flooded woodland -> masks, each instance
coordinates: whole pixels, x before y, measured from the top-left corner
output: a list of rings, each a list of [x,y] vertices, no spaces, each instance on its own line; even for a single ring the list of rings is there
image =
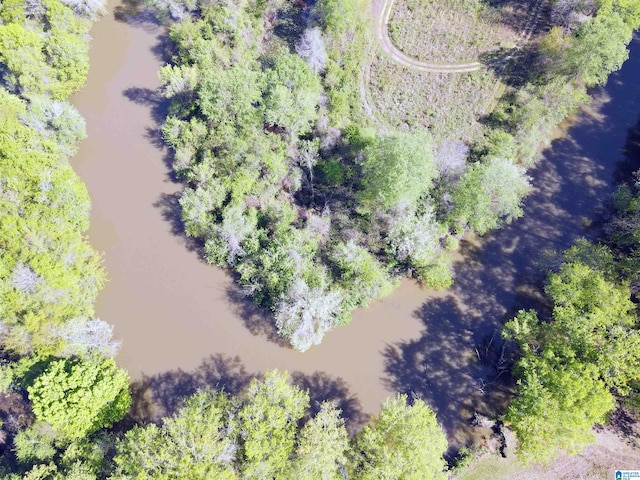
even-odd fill
[[[123,343],[116,361],[128,370],[134,382],[134,416],[156,418],[175,409],[180,398],[204,386],[223,386],[232,393],[242,388],[252,376],[269,369],[289,370],[297,384],[309,389],[313,401],[336,398],[352,431],[378,409],[383,399],[397,391],[419,395],[433,408],[453,445],[466,442],[473,433],[469,423],[475,412],[489,416],[503,408],[511,387],[508,375],[495,370],[502,350],[499,328],[518,309],[540,305],[541,253],[566,249],[579,237],[595,237],[613,187],[617,163],[622,160],[629,133],[640,118],[640,40],[633,40],[630,58],[620,72],[612,75],[606,88],[594,90],[594,103],[571,121],[543,153],[537,167],[531,171],[533,190],[524,203],[525,216],[485,238],[465,240],[455,267],[455,285],[446,291],[431,292],[406,279],[388,299],[356,312],[351,324],[331,332],[321,344],[302,354],[275,341],[268,317],[256,310],[225,271],[206,265],[194,244],[183,234],[177,202],[182,185],[174,179],[158,130],[167,106],[156,91],[160,84],[157,73],[167,52],[163,29],[151,17],[111,4],[109,13],[93,27],[88,85],[72,99],[86,121],[88,134],[72,164],[89,189],[93,206],[89,236],[93,247],[103,253],[109,281],[98,298],[98,317],[116,326],[116,335]]]

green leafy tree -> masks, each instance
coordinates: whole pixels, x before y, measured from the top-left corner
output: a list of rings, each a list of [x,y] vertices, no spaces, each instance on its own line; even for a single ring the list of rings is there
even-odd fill
[[[446,463],[443,457],[447,444],[446,438],[431,409],[421,400],[417,399],[412,405],[407,405],[407,395],[399,395],[394,398],[387,399],[383,405],[380,415],[358,435],[354,448],[354,461],[352,465],[352,472],[355,478],[376,480],[407,479],[447,479],[444,471]]]
[[[552,352],[546,350],[541,358],[522,362],[519,366],[527,372],[519,381],[518,397],[510,404],[505,417],[518,438],[518,452],[521,459],[526,462],[530,460],[545,462],[554,458],[561,448],[570,454],[578,453],[586,446],[595,440],[591,431],[595,423],[604,423],[607,414],[615,407],[615,400],[599,377],[598,369],[593,365],[576,362],[566,363],[554,357]]]
[[[186,401],[185,405],[175,417],[166,419],[160,427],[154,424],[143,427],[133,427],[117,445],[117,451],[114,461],[117,467],[111,479],[181,479],[204,480],[211,479],[230,480],[238,477],[234,464],[238,447],[237,438],[237,422],[234,415],[236,407],[231,399],[223,393],[206,391],[198,393]]]
[[[620,68],[629,55],[626,45],[631,41],[632,30],[618,15],[614,13],[609,15],[597,15],[593,20],[586,22],[574,33],[569,47],[566,53],[567,65],[571,73],[576,76],[588,86],[600,85],[605,83],[610,73]]]
[[[253,380],[245,396],[245,404],[239,413],[240,431],[243,441],[242,458],[242,474],[245,479],[288,478],[292,466],[290,458],[294,450],[298,422],[303,416],[309,402],[308,394],[288,384],[288,374],[273,371],[265,374],[264,381]]]
[[[333,254],[333,259],[340,271],[340,285],[347,296],[345,300],[346,308],[352,309],[362,306],[368,306],[371,300],[383,298],[391,293],[394,285],[383,265],[365,248],[357,245],[354,241],[350,241],[336,245]]]
[[[299,135],[307,133],[310,129],[317,116],[316,108],[320,99],[321,85],[318,78],[304,61],[298,56],[285,51],[280,51],[276,56],[273,67],[267,70],[265,77],[266,84],[264,97],[265,103],[265,120],[268,124],[275,125],[285,128],[289,131],[291,140],[295,139]]]
[[[414,269],[421,280],[430,287],[435,288],[448,287],[452,282],[452,272],[450,264],[450,256],[441,248],[441,239],[446,233],[446,228],[438,224],[430,206],[424,207],[423,214],[416,214],[414,209],[401,205],[393,211],[390,216],[387,238],[387,252],[400,262],[406,263]]]
[[[341,417],[341,412],[334,404],[324,402],[315,417],[308,421],[299,433],[299,438],[292,470],[291,477],[297,480],[342,480],[341,469],[347,464],[346,452],[349,445],[348,435],[344,425],[344,421]]]
[[[580,263],[565,263],[558,273],[551,274],[546,290],[554,305],[550,322],[539,320],[535,311],[522,311],[505,325],[503,334],[519,343],[523,358],[516,364],[515,372],[519,385],[517,397],[511,404],[505,417],[519,438],[519,451],[524,460],[549,461],[561,447],[570,453],[575,453],[594,440],[590,432],[594,424],[604,422],[607,414],[616,406],[612,391],[624,395],[629,394],[633,385],[640,379],[640,339],[634,305],[629,299],[628,285],[615,285],[601,272]],[[569,252],[569,257],[586,256],[583,247],[582,252],[575,249]],[[589,255],[590,260],[604,257]],[[606,269],[609,262],[604,258]]]
[[[431,186],[437,170],[433,155],[430,136],[426,132],[406,133],[376,139],[369,147],[365,148],[362,169],[363,176],[360,200],[364,208],[369,211],[376,208],[387,210],[403,202],[413,206],[417,202],[418,198],[426,193]]]
[[[455,207],[452,216],[459,224],[468,225],[481,235],[499,226],[502,221],[508,222],[522,215],[521,202],[523,198],[529,190],[530,184],[524,168],[515,164],[511,160],[499,158],[490,158],[483,162],[472,164],[462,178],[460,183],[453,195]]]
[[[48,367],[27,389],[33,407],[33,411],[37,419],[47,423],[60,438],[67,440],[80,439],[121,419],[128,410],[130,403],[128,376],[126,372],[118,368],[112,358],[98,363],[79,360],[55,360]]]

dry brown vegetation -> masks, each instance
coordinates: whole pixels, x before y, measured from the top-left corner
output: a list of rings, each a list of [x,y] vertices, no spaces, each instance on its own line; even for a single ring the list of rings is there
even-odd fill
[[[393,44],[405,54],[421,61],[436,62],[467,62],[480,60],[488,66],[477,71],[461,73],[425,73],[399,65],[382,52],[375,55],[365,77],[368,94],[367,100],[373,115],[383,126],[405,130],[426,128],[433,134],[436,144],[451,138],[471,143],[483,129],[479,119],[490,113],[504,88],[499,74],[503,69],[499,64],[504,63],[506,52],[517,43],[522,45],[524,28],[536,27],[538,16],[535,2],[528,0],[501,1],[497,2],[446,0],[447,8],[443,8],[442,3],[431,0],[397,0],[393,3],[389,29]],[[383,8],[380,2],[374,2],[374,11]],[[531,25],[531,14],[536,14],[536,21]],[[513,54],[509,52],[508,57],[513,64]]]
[[[394,4],[389,29],[394,44],[404,53],[421,61],[438,62],[459,62],[472,61],[513,47],[518,40],[520,31],[525,25],[528,15],[527,2],[513,3],[504,2],[497,5],[490,5],[480,0],[397,0]]]
[[[595,432],[596,443],[588,447],[578,455],[570,456],[563,454],[547,465],[531,464],[524,466],[519,462],[514,452],[514,446],[515,440],[512,434],[507,431],[507,442],[506,459],[495,453],[488,453],[475,459],[459,474],[452,476],[452,480],[484,480],[490,478],[498,480],[521,480],[572,479],[593,480],[614,479],[616,469],[635,469],[640,463],[640,451],[635,444],[635,431],[631,436],[616,426],[602,427]]]
[[[370,67],[368,82],[369,99],[375,116],[387,126],[404,130],[412,130],[416,128],[427,128],[438,142],[448,138],[470,141],[479,127],[477,119],[488,112],[492,105],[496,90],[496,76],[492,71],[486,70],[460,74],[440,73],[427,73],[410,70],[393,62],[386,55],[379,53]]]

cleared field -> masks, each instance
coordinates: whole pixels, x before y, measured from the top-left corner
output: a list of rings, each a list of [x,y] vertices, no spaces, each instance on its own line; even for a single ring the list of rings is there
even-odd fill
[[[497,78],[493,72],[485,69],[468,73],[427,73],[411,70],[396,63],[380,52],[375,58],[365,79],[368,83],[369,100],[375,116],[385,125],[403,130],[412,130],[418,128],[427,128],[437,141],[449,138],[459,140],[470,140],[480,127],[477,121],[492,105],[496,89]]]
[[[389,31],[392,41],[402,52],[421,61],[438,62],[463,62],[486,58],[504,51],[514,46],[518,40],[520,32],[526,23],[529,13],[529,3],[525,0],[492,4],[478,0],[395,0],[389,24]]]
[[[633,437],[612,426],[606,426],[595,432],[596,438],[596,443],[588,447],[580,454],[573,456],[562,454],[548,465],[540,465],[532,464],[525,466],[519,462],[513,451],[513,444],[507,448],[507,459],[495,454],[486,454],[472,461],[464,471],[452,476],[452,480],[485,480],[490,478],[497,480],[532,480],[565,479],[598,480],[613,479],[617,469],[636,469],[640,463],[640,452]],[[514,437],[508,436],[508,443]]]

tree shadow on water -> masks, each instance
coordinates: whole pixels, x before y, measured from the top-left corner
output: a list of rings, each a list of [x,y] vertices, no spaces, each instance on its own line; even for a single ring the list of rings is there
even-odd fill
[[[477,318],[462,311],[453,295],[443,299],[430,302],[416,312],[416,316],[424,323],[426,328],[418,339],[400,342],[394,345],[387,345],[383,352],[386,376],[384,380],[387,388],[423,399],[434,411],[440,423],[447,434],[451,449],[473,442],[476,432],[471,423],[476,413],[493,419],[501,412],[511,387],[511,379],[505,368],[504,360],[508,357],[509,351],[492,324],[476,325]]]
[[[154,31],[160,27],[161,23],[152,8],[146,7],[143,0],[121,0],[121,3],[114,8],[113,13],[114,19],[119,22],[142,28],[148,31]]]
[[[178,238],[180,242],[188,251],[197,253],[199,260],[205,263],[203,252],[203,245],[201,241],[185,234],[185,227],[182,218],[182,209],[179,202],[181,196],[181,192],[165,193],[160,194],[159,199],[152,205],[159,210],[164,220],[169,224],[171,234]]]
[[[239,357],[230,357],[220,354],[215,354],[203,360],[202,364],[190,373],[180,369],[151,376],[145,376],[131,385],[132,397],[132,405],[128,415],[128,421],[135,423],[159,422],[162,418],[175,414],[181,407],[185,399],[191,396],[200,390],[210,388],[221,389],[235,396],[244,390],[255,375],[248,373]]]
[[[158,423],[164,418],[176,414],[183,405],[185,400],[200,390],[209,389],[220,389],[235,396],[244,394],[252,379],[261,377],[261,375],[247,372],[243,363],[238,356],[232,357],[221,354],[214,354],[204,360],[200,366],[189,372],[180,369],[150,376],[145,376],[131,385],[132,405],[126,418],[121,422],[119,430],[130,427],[135,424]],[[310,397],[310,407],[304,418],[305,421],[317,413],[323,401],[333,401],[341,410],[348,431],[352,435],[359,431],[369,418],[363,412],[360,402],[349,390],[347,383],[342,378],[334,378],[323,372],[309,374],[294,372],[291,376],[291,383],[308,392]]]
[[[268,310],[257,305],[252,299],[238,284],[238,275],[232,272],[234,281],[227,289],[226,294],[229,299],[235,314],[242,319],[247,329],[255,336],[260,336],[271,342],[276,344],[284,348],[292,348],[288,340],[280,335],[275,324],[273,314]]]
[[[640,42],[636,39],[631,46],[634,54],[620,72],[613,74],[606,88],[594,90],[594,103],[575,118],[571,126],[545,150],[537,166],[529,172],[532,179],[532,192],[524,201],[524,217],[516,220],[481,240],[478,245],[463,241],[461,260],[455,267],[455,281],[447,297],[429,300],[415,314],[426,327],[419,338],[388,345],[384,352],[386,364],[386,382],[389,388],[421,397],[430,404],[447,433],[452,447],[472,442],[476,434],[469,421],[475,412],[490,418],[502,414],[515,388],[507,370],[514,357],[509,345],[502,342],[499,335],[502,325],[521,308],[533,308],[548,313],[550,306],[543,293],[546,272],[541,267],[544,251],[561,252],[569,248],[581,237],[594,240],[599,234],[599,223],[613,188],[614,173],[626,141],[626,152],[636,144],[634,134],[627,135],[628,129],[637,124],[640,105],[640,87],[635,80],[640,70]]]
[[[152,118],[158,127],[163,123],[167,115],[170,101],[162,96],[159,91],[147,88],[135,87],[131,87],[122,92],[127,99],[136,104],[149,107],[151,112]],[[164,142],[159,146],[164,147]]]

